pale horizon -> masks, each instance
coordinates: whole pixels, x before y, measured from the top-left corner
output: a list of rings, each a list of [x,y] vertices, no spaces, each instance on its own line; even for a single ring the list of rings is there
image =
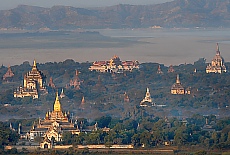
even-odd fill
[[[56,5],[60,5],[69,6],[86,8],[93,7],[98,7],[111,6],[119,4],[141,5],[145,5],[161,3],[172,1],[174,0],[140,0],[142,1],[136,0],[96,0],[98,1],[93,0],[89,0],[85,1],[81,0],[75,1],[77,0],[66,0],[68,1],[60,0],[51,1],[43,0],[36,1],[26,0],[11,0],[7,1],[3,0],[0,0],[1,6],[0,5],[0,10],[5,10],[12,9],[18,6],[19,5],[27,5],[45,7],[51,7]]]

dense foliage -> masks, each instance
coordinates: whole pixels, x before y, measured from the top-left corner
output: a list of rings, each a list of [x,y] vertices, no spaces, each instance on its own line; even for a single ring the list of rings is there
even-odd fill
[[[37,64],[38,68],[46,75],[46,81],[49,82],[50,77],[52,77],[56,88],[47,87],[49,94],[42,96],[38,99],[34,100],[32,98],[26,97],[21,99],[13,97],[13,91],[20,85],[22,85],[23,75],[31,69],[29,62],[24,62],[23,64],[14,66],[11,67],[15,75],[12,80],[14,82],[6,82],[1,79],[0,82],[0,101],[2,104],[9,103],[12,105],[30,105],[41,106],[47,108],[42,110],[51,109],[55,94],[57,90],[60,92],[63,87],[66,96],[62,102],[66,109],[73,109],[75,114],[82,111],[78,111],[83,95],[85,99],[85,110],[82,117],[89,117],[90,109],[98,112],[97,118],[104,114],[108,115],[125,118],[128,116],[136,117],[132,115],[137,111],[141,111],[138,108],[140,102],[144,97],[147,86],[148,87],[154,102],[157,104],[163,104],[170,108],[166,110],[152,108],[152,110],[146,109],[144,113],[150,115],[165,116],[161,113],[167,113],[167,116],[177,116],[189,114],[189,118],[193,113],[208,114],[218,114],[218,109],[223,110],[220,112],[223,116],[228,115],[227,110],[229,106],[230,94],[230,78],[229,73],[219,74],[206,74],[205,71],[206,65],[205,60],[201,58],[193,64],[182,64],[178,66],[173,66],[176,72],[172,73],[167,73],[168,67],[161,64],[161,68],[164,74],[157,74],[158,63],[142,63],[140,70],[136,70],[132,72],[125,72],[121,74],[90,72],[88,69],[91,63],[79,63],[69,59],[62,62],[48,62],[44,64]],[[177,73],[179,74],[182,85],[186,88],[191,87],[191,95],[172,95],[170,91],[172,84],[175,83]],[[80,72],[79,77],[81,81],[80,90],[72,88],[66,88],[66,86],[75,75],[76,69]],[[45,111],[31,109],[28,112],[28,117],[40,115],[43,117]],[[17,109],[8,109],[4,107],[0,110],[3,112],[16,113],[18,116],[26,113]],[[7,67],[2,66],[0,69],[0,76],[3,76],[7,70]],[[126,92],[130,99],[130,103],[124,103],[124,92]],[[190,110],[192,114],[183,111],[187,108],[183,108],[186,107],[193,108]],[[229,68],[230,64],[225,62],[226,67]],[[194,72],[195,68],[197,72]],[[49,105],[48,107],[43,105]]]
[[[18,142],[19,136],[15,131],[14,131],[10,129],[6,123],[0,122],[0,149],[4,149],[2,148],[6,145],[9,145],[16,144],[17,140]]]
[[[83,132],[75,136],[70,133],[65,133],[63,137],[64,141],[62,142],[65,144],[83,144],[104,144],[108,145],[117,144],[132,144],[136,147],[154,148],[159,147],[165,146],[165,142],[167,142],[167,145],[191,147],[195,147],[209,149],[229,149],[230,143],[230,122],[229,118],[219,119],[218,121],[214,115],[204,117],[200,115],[195,115],[186,121],[180,120],[174,118],[166,119],[160,118],[156,118],[152,119],[147,117],[139,121],[139,123],[135,120],[122,120],[110,119],[103,117],[97,119],[98,123],[107,122],[108,126],[111,127],[109,131],[103,131],[104,126],[90,133]],[[212,125],[205,124],[205,120],[210,121]],[[114,126],[113,122],[118,122]]]

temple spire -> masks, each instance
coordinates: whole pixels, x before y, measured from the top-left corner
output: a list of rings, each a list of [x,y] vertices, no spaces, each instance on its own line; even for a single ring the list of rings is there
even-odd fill
[[[32,70],[37,70],[36,61],[34,58]]]
[[[180,84],[178,83],[180,83],[179,77],[179,74],[177,74],[176,83]]]
[[[216,49],[216,54],[219,55],[220,55],[219,44],[217,42]]]
[[[33,63],[33,67],[37,68],[36,67],[36,60],[34,59]]]
[[[54,111],[58,112],[61,111],[61,106],[58,95],[58,91],[56,94],[56,97],[54,105]]]
[[[216,49],[218,52],[219,50],[219,44],[217,42]]]

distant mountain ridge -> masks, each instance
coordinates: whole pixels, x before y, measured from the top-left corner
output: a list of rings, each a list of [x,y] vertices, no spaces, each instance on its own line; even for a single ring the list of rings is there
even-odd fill
[[[43,28],[54,29],[65,29],[88,28],[142,28],[151,27],[155,25],[163,27],[230,27],[230,0],[175,0],[173,1],[160,4],[150,5],[124,5],[122,4],[109,7],[93,8],[88,9],[82,8],[78,8],[67,6],[54,6],[49,8],[21,5],[13,9],[0,11],[0,28],[5,29],[15,28],[18,29],[39,29]]]

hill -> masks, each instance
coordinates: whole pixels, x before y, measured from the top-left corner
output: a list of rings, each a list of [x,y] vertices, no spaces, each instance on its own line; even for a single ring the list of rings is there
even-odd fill
[[[76,8],[68,6],[54,6],[50,8],[46,8],[22,5],[10,10],[4,10],[0,11],[0,28],[4,28],[11,29],[9,28],[24,29],[39,29],[43,28],[54,29],[65,29],[88,28],[140,28],[151,27],[155,25],[158,25],[162,27],[229,27],[230,19],[229,13],[230,7],[230,0],[175,0],[175,1],[152,5],[125,5],[121,4],[116,6],[97,8]]]

